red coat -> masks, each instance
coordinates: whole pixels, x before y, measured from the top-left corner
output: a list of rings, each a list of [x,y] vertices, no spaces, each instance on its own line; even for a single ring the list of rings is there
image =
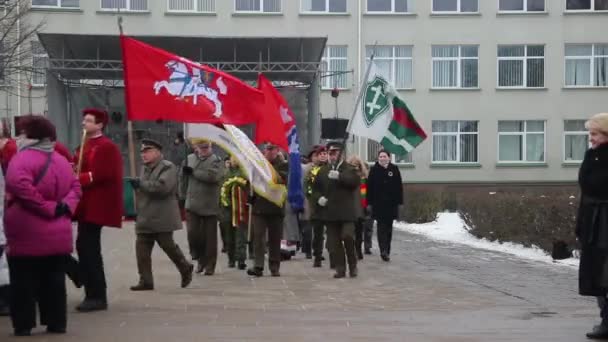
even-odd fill
[[[8,165],[13,156],[17,153],[17,148],[16,141],[13,139],[8,139],[8,140],[4,147],[0,152],[0,163],[3,171],[5,175],[8,168]]]
[[[91,223],[106,226],[120,228],[122,223],[123,209],[123,167],[121,154],[118,147],[108,138],[103,136],[86,140],[84,151],[82,167],[79,178],[83,193],[82,198],[76,211],[75,217],[77,221]],[[80,148],[77,148],[73,164],[78,165]]]

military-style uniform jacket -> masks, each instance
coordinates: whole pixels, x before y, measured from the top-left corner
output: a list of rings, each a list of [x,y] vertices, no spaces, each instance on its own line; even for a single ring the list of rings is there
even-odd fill
[[[225,172],[225,167],[223,162],[217,155],[213,154],[205,158],[201,158],[195,154],[190,154],[185,161],[185,165],[194,169],[192,175],[185,175],[182,171],[181,181],[186,183],[185,209],[193,213],[202,216],[216,216],[220,215],[220,190]]]
[[[256,215],[277,216],[284,217],[284,208],[280,207],[269,201],[261,197],[256,195],[252,210],[252,214]],[[288,176],[288,169],[289,167],[287,162],[282,162],[279,158],[275,158],[271,163],[278,175],[280,184],[287,184]]]
[[[137,192],[137,210],[136,233],[152,233],[171,232],[182,228],[180,212],[176,195],[177,187],[177,171],[174,164],[166,160],[162,160],[155,164],[143,167],[140,177],[140,186]]]
[[[322,166],[314,180],[311,200],[311,204],[314,208],[313,213],[320,220],[332,222],[354,222],[357,220],[358,212],[353,199],[356,195],[356,191],[359,191],[360,182],[360,178],[355,168],[351,165],[344,161],[335,166],[328,164]],[[335,180],[328,178],[329,171],[334,169],[340,172],[339,178]],[[318,202],[323,195],[328,201],[325,207],[321,207]]]

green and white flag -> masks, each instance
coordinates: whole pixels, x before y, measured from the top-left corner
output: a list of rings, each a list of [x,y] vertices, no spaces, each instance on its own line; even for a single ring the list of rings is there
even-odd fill
[[[363,82],[359,101],[353,118],[349,124],[349,134],[367,138],[379,142],[391,154],[404,155],[410,152],[428,137],[415,119],[404,101],[398,95],[394,87],[379,71],[372,59],[368,68],[367,79]]]

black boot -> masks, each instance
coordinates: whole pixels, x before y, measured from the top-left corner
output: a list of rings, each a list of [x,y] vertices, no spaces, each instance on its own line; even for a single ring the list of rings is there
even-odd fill
[[[263,275],[263,268],[258,267],[254,267],[247,270],[247,274],[251,276],[260,277],[264,276]]]
[[[76,310],[80,312],[87,312],[100,311],[107,310],[108,306],[106,301],[101,299],[85,298],[82,303],[77,306]]]
[[[368,255],[372,255],[371,248],[365,248],[364,254]]]
[[[184,270],[180,272],[181,276],[181,288],[185,288],[190,284],[192,280],[194,267],[192,264],[188,264],[188,266]]]
[[[238,269],[241,270],[245,270],[247,266],[245,262],[239,262],[238,265]]]
[[[595,326],[592,331],[586,334],[586,337],[590,339],[608,339],[608,324],[602,322],[602,324]]]
[[[149,291],[154,290],[154,286],[150,284],[146,284],[142,282],[139,282],[137,285],[133,286],[130,287],[130,290],[133,291]]]
[[[198,274],[202,273],[203,272],[205,268],[203,264],[199,261],[197,265],[196,272]]]
[[[317,268],[322,267],[322,259],[320,258],[315,258],[313,265],[314,268]]]
[[[236,264],[236,262],[234,261],[229,261],[228,263],[228,267],[231,268],[235,268]]]

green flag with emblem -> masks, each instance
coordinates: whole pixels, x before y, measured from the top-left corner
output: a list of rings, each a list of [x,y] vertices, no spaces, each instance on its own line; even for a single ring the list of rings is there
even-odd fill
[[[359,101],[356,105],[355,114],[349,124],[349,134],[367,138],[379,142],[390,153],[404,155],[410,152],[426,139],[427,135],[417,122],[403,99],[399,97],[393,86],[380,72],[372,60],[369,65],[367,77],[363,82]]]

